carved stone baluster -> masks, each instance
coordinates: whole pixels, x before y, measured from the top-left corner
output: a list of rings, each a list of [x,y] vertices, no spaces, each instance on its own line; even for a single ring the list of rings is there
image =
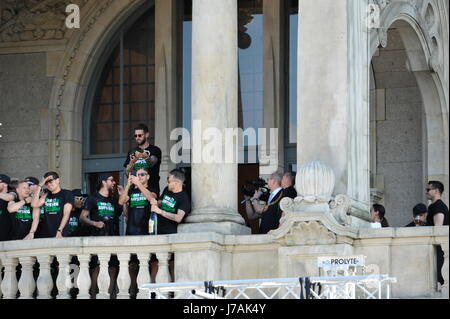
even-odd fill
[[[137,278],[137,282],[138,288],[142,285],[151,283],[150,271],[149,268],[149,254],[147,253],[138,253],[137,255],[140,262],[139,265],[139,272]],[[139,289],[139,291],[136,298],[139,299],[148,299],[149,296],[147,291],[143,289]]]
[[[117,295],[117,299],[130,299],[129,290],[131,284],[131,280],[129,272],[129,262],[130,256],[129,252],[124,254],[117,254],[120,264],[120,269],[117,280],[117,284],[119,289],[119,293]]]
[[[70,277],[70,268],[69,263],[72,257],[68,255],[57,255],[57,259],[59,263],[59,271],[56,283],[58,291],[57,299],[70,299],[70,289],[72,285]]]
[[[5,268],[4,278],[1,284],[1,289],[3,293],[3,299],[15,299],[17,294],[18,288],[18,284],[16,274],[16,268],[18,264],[18,258],[8,258],[8,257],[3,259],[3,264]]]
[[[156,283],[166,283],[170,282],[169,261],[170,254],[167,252],[163,252],[165,253],[156,253],[156,254],[158,261],[158,271],[156,275]]]
[[[89,272],[89,267],[90,255],[78,255],[78,259],[80,263],[80,269],[77,280],[77,284],[79,291],[79,295],[78,293],[77,299],[90,299],[90,296],[89,291],[91,284],[91,278]]]
[[[99,254],[98,256],[100,263],[100,269],[99,274],[97,279],[97,283],[99,290],[99,292],[96,298],[99,299],[109,299],[110,295],[108,291],[110,284],[110,279],[108,271],[108,265],[110,258],[110,254]]]
[[[52,263],[54,256],[38,256],[37,258],[40,265],[40,269],[39,276],[37,280],[37,284],[38,294],[37,299],[51,299],[51,292],[53,288],[53,281],[50,270],[50,264]]]
[[[22,271],[18,286],[20,293],[20,299],[33,299],[33,293],[36,287],[36,283],[33,276],[33,266],[36,260],[36,257],[20,257],[19,260],[22,267]]]

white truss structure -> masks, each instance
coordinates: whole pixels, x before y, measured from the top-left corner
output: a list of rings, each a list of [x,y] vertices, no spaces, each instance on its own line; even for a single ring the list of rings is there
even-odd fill
[[[178,283],[156,284],[146,284],[139,287],[139,289],[148,290],[149,298],[155,297],[159,299],[167,299],[170,297],[177,299],[390,299],[390,284],[396,282],[396,278],[392,278],[387,275],[370,275],[368,276],[341,276],[298,278],[280,278],[245,280],[239,280]]]

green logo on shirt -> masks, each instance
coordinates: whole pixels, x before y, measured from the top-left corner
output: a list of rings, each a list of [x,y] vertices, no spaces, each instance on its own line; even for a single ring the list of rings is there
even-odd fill
[[[16,219],[24,221],[27,221],[32,220],[32,215],[31,210],[29,206],[22,206],[16,213]]]
[[[78,219],[75,217],[70,217],[69,221],[68,222],[68,230],[71,232],[75,230],[78,226]]]
[[[175,199],[166,195],[164,195],[162,202],[161,209],[167,212],[176,213],[175,205],[177,203]]]
[[[106,217],[112,218],[114,215],[114,207],[111,203],[107,202],[97,202],[98,212],[99,217],[103,217],[108,216]]]
[[[132,193],[130,199],[130,207],[133,208],[139,207],[141,208],[145,206],[149,203],[146,197],[141,193]]]
[[[52,214],[56,213],[60,211],[60,200],[57,198],[51,198],[53,199],[46,198],[45,203],[45,212],[48,213]]]

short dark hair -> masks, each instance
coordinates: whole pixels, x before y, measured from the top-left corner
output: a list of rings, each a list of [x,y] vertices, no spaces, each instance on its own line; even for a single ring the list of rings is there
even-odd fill
[[[142,123],[138,124],[134,129],[134,131],[138,130],[142,130],[145,132],[143,133],[148,133],[149,131],[148,126]]]
[[[414,206],[413,211],[413,216],[416,216],[422,214],[427,213],[427,209],[426,205],[422,203],[418,203],[418,204]]]
[[[44,178],[49,177],[47,176],[51,176],[55,179],[58,179],[59,177],[58,173],[51,171],[49,172],[48,172],[44,174]]]
[[[185,180],[185,175],[183,171],[179,169],[174,169],[168,173],[170,174],[168,175],[172,175],[172,176],[183,184]]]
[[[438,189],[441,195],[444,191],[444,187],[443,183],[442,183],[439,181],[429,181],[428,184],[431,185],[433,189]]]
[[[284,172],[284,176],[286,176],[292,184],[293,185],[295,185],[296,173],[294,172],[289,171],[285,173]]]

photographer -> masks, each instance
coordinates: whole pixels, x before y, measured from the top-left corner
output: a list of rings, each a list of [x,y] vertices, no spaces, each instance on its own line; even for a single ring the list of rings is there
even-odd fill
[[[282,178],[280,174],[276,173],[272,173],[267,180],[267,187],[270,193],[268,199],[261,201],[265,189],[261,186],[255,193],[253,197],[248,196],[248,193],[245,194],[246,213],[250,221],[261,217],[259,232],[261,234],[265,234],[274,229],[279,228],[279,221],[281,217],[281,210],[279,206],[280,200],[284,197],[283,193],[283,189],[281,186],[281,182]]]

